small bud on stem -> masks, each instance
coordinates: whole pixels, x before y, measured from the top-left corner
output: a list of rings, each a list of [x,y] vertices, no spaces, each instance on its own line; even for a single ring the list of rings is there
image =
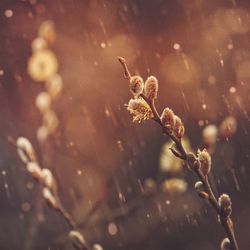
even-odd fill
[[[151,101],[157,98],[158,90],[159,86],[158,85],[158,81],[156,77],[152,76],[151,76],[149,77],[148,77],[145,83],[145,87],[144,92],[145,92],[145,96]]]
[[[142,94],[144,87],[144,83],[142,77],[141,77],[137,75],[133,76],[132,76],[129,81],[129,88],[132,94],[136,97],[137,97],[141,94]]]
[[[201,172],[202,172],[204,176],[206,176],[210,173],[211,169],[211,157],[207,151],[206,149],[201,150],[203,151],[198,150],[198,158],[201,164],[201,168],[200,166]]]
[[[166,108],[163,110],[160,120],[161,118],[161,122],[163,126],[164,127],[165,127],[171,130],[174,128],[176,120],[176,117],[172,109],[168,108]]]
[[[228,238],[224,238],[221,243],[221,250],[232,250],[232,247],[229,239]]]
[[[226,194],[222,194],[219,198],[218,202],[221,209],[223,213],[223,216],[228,217],[231,215],[232,211],[232,204],[230,196]]]
[[[181,120],[178,116],[174,116],[176,117],[175,120],[174,132],[176,136],[180,139],[184,136],[185,128],[182,121]]]
[[[195,184],[195,188],[199,196],[204,199],[208,199],[209,198],[209,194],[208,193],[204,191],[204,186],[202,182],[201,181],[197,181]]]

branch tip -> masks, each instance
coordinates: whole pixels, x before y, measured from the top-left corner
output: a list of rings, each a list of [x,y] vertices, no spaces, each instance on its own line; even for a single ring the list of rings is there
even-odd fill
[[[126,78],[130,80],[131,76],[130,72],[129,71],[127,66],[126,61],[123,57],[118,56],[118,60],[121,64],[124,70],[125,79]]]

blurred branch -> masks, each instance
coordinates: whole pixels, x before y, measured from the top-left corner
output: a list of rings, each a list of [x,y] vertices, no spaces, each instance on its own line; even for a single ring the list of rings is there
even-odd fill
[[[72,217],[63,206],[57,191],[57,184],[55,179],[53,175],[49,169],[40,167],[36,159],[36,155],[32,145],[27,139],[23,137],[19,137],[16,142],[10,137],[8,139],[11,144],[16,147],[18,153],[21,160],[25,165],[26,169],[37,183],[42,187],[42,191],[43,197],[51,208],[58,212],[66,222],[70,229],[73,234],[69,234],[74,245],[76,240],[78,243],[76,247],[78,249],[86,250],[88,249],[84,241],[82,236],[80,234],[76,229],[77,229],[76,223]],[[79,243],[79,238],[81,238],[80,241],[84,243]]]

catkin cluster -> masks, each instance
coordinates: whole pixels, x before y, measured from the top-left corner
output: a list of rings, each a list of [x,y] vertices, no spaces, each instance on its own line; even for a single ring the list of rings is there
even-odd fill
[[[58,98],[62,90],[63,85],[62,78],[58,73],[58,62],[56,56],[50,48],[55,44],[56,35],[53,22],[49,21],[44,21],[41,25],[38,32],[38,37],[33,40],[32,45],[32,55],[28,63],[28,72],[30,76],[34,81],[44,83],[45,85],[45,90],[39,93],[36,99],[35,104],[42,116],[42,122],[41,126],[37,129],[37,138],[40,143],[43,143],[47,139],[49,135],[54,133],[57,127],[59,122],[56,114],[53,110],[52,106],[54,101]]]
[[[19,156],[21,160],[25,165],[26,169],[34,179],[42,185],[43,189],[43,196],[50,206],[56,209],[60,208],[59,207],[58,201],[56,198],[57,189],[57,185],[54,177],[52,173],[49,169],[45,168],[41,168],[37,160],[37,159],[33,146],[29,140],[27,138],[23,137],[19,137],[16,142],[17,150]]]
[[[37,132],[37,138],[40,144],[44,143],[47,140],[48,136],[54,133],[58,127],[59,121],[56,114],[53,109],[53,102],[60,96],[63,85],[62,78],[58,73],[58,62],[56,56],[50,48],[55,42],[56,35],[53,22],[47,21],[42,23],[39,29],[38,37],[33,40],[32,45],[32,55],[28,63],[28,72],[30,76],[34,81],[44,83],[45,85],[45,90],[39,93],[36,99],[35,104],[42,116],[42,123]],[[82,234],[76,229],[76,225],[72,218],[64,208],[57,193],[57,183],[51,171],[47,168],[42,168],[38,162],[33,146],[27,138],[23,137],[19,137],[14,144],[16,146],[18,154],[26,169],[34,179],[37,182],[42,186],[42,195],[50,207],[61,214],[71,229],[69,236],[75,249],[85,250],[89,249]]]
[[[59,211],[72,229],[69,233],[69,238],[71,239],[73,246],[77,249],[88,250],[87,245],[84,238],[80,232],[75,229],[75,223],[71,219],[69,214],[65,210],[62,205],[57,192],[57,183],[52,173],[49,169],[41,167],[37,160],[36,154],[32,144],[27,138],[23,137],[19,137],[16,141],[17,152],[21,160],[24,164],[27,171],[28,171],[35,181],[39,183],[42,187],[42,193],[43,197],[50,207],[57,211]]]
[[[129,77],[129,91],[133,94],[134,98],[130,100],[127,105],[127,109],[133,116],[133,121],[137,121],[139,122],[153,118],[153,111],[150,104],[154,102],[157,98],[159,86],[157,78],[154,76],[150,76],[146,79],[145,84],[142,77],[138,75],[134,75]],[[161,120],[162,126],[166,128],[172,133],[176,136],[181,139],[184,135],[185,129],[182,120],[178,116],[174,114],[173,110],[169,108],[165,108],[162,113],[160,118]]]

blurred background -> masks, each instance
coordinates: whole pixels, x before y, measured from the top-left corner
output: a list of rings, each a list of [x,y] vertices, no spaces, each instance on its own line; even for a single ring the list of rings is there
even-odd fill
[[[89,245],[109,250],[201,250],[219,249],[219,244],[225,236],[222,228],[217,221],[217,216],[207,203],[200,199],[193,188],[196,178],[171,156],[168,150],[170,144],[157,125],[150,121],[140,124],[134,123],[125,106],[131,97],[122,69],[117,60],[117,56],[126,57],[131,73],[138,73],[145,79],[150,75],[155,75],[159,81],[159,92],[157,106],[160,112],[164,107],[170,107],[182,118],[186,129],[185,145],[188,150],[206,147],[212,155],[213,164],[211,178],[216,194],[229,193],[233,202],[233,218],[240,249],[250,249],[249,228],[250,222],[249,177],[250,135],[249,121],[250,75],[250,2],[246,0],[153,0],[71,0],[1,0],[0,5],[0,173],[0,249],[6,250],[25,249],[73,249],[67,235],[70,229],[60,215],[48,207],[41,194],[41,189],[28,173],[18,157],[16,150],[8,141],[8,137],[16,138],[22,136],[29,138],[36,150],[40,164],[53,172],[58,184],[59,195],[65,207],[72,215]],[[63,86],[61,94],[53,103],[57,126],[45,143],[40,143],[45,133],[37,131],[43,121],[37,106],[37,96],[45,89],[47,78],[56,73],[59,75]],[[48,33],[49,37],[44,46],[44,40],[34,42],[37,37],[44,38]],[[40,61],[45,62],[45,71],[41,71],[37,65]],[[44,55],[44,47],[48,53]]]

